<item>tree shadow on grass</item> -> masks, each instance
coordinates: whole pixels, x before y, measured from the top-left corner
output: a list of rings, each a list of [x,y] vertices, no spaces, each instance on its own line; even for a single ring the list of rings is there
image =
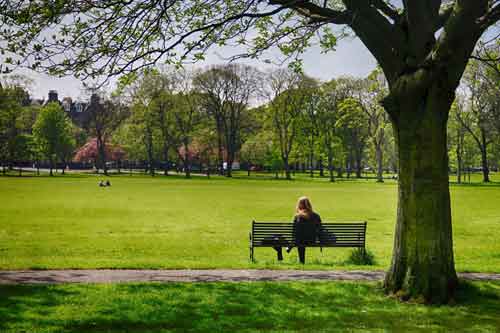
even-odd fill
[[[457,305],[436,307],[401,303],[385,296],[376,284],[363,283],[315,282],[289,283],[256,282],[252,283],[201,283],[147,284],[82,285],[32,286],[0,286],[0,331],[13,332],[46,330],[56,332],[192,332],[311,331],[418,331],[494,331],[500,327],[500,283],[463,284],[457,295]]]

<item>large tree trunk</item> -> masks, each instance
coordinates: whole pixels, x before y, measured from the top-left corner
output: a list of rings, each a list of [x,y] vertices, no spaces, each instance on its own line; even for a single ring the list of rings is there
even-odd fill
[[[427,88],[425,92],[413,97],[411,93],[402,92],[391,115],[398,149],[399,164],[397,221],[392,262],[384,283],[386,291],[397,295],[404,299],[409,299],[429,303],[445,303],[452,297],[458,282],[454,265],[448,172],[447,133],[446,127],[448,111],[455,94],[445,91],[439,83]]]

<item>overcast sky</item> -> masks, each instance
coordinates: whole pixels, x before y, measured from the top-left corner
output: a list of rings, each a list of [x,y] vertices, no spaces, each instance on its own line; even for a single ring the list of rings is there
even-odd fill
[[[336,50],[327,54],[321,54],[321,50],[316,47],[309,50],[304,56],[304,67],[306,74],[320,79],[325,81],[342,75],[365,76],[371,72],[376,66],[376,61],[370,53],[358,39],[348,38],[340,41]],[[59,94],[59,99],[69,96],[76,100],[83,95],[81,82],[72,77],[58,78],[40,74],[26,70],[16,72],[29,76],[33,81],[30,91],[34,98],[46,98],[49,90],[57,90]],[[215,48],[209,52],[206,61],[197,65],[201,67],[224,62],[220,55],[222,51]],[[271,68],[262,61],[241,61],[258,67],[265,70]],[[273,53],[266,58],[273,59]],[[279,53],[275,53],[276,57]]]

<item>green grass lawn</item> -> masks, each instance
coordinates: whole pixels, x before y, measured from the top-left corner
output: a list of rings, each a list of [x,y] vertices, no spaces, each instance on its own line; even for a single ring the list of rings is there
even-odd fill
[[[375,255],[378,264],[369,267],[346,265],[349,249],[308,249],[308,269],[386,269],[389,265],[393,242],[397,186],[393,180],[379,185],[372,180],[342,181],[331,184],[325,179],[316,178],[309,180],[306,174],[291,182],[254,177],[249,180],[241,172],[236,179],[214,178],[210,180],[201,177],[188,180],[175,177],[111,176],[112,188],[100,188],[96,185],[101,177],[90,175],[70,175],[53,177],[0,177],[0,269],[55,268],[289,268],[299,267],[296,252],[286,255],[284,263],[277,263],[273,249],[256,249],[257,263],[253,264],[248,261],[248,235],[251,219],[291,221],[296,200],[301,195],[309,195],[315,208],[325,221],[368,221],[367,246]],[[500,272],[500,243],[498,239],[500,224],[500,176],[492,175],[497,184],[451,185],[455,255],[457,270],[464,271]]]
[[[20,333],[61,332],[67,333],[118,332],[156,333],[161,332],[382,332],[499,332],[500,326],[500,283],[476,283],[463,285],[457,294],[455,305],[431,306],[403,303],[385,296],[375,283],[324,282],[291,282],[275,283],[255,282],[251,283],[119,284],[91,284],[39,286],[0,286],[0,332]]]

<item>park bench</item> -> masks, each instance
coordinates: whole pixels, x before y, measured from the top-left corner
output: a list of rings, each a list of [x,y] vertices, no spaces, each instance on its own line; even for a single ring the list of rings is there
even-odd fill
[[[350,222],[348,223],[321,223],[321,236],[318,236],[315,242],[306,246],[308,247],[346,247],[361,248],[364,252],[365,248],[365,241],[367,222]],[[252,230],[249,234],[250,242],[250,260],[254,262],[254,249],[258,247],[281,247],[298,246],[293,235],[293,224],[280,222],[260,222],[252,221]]]

